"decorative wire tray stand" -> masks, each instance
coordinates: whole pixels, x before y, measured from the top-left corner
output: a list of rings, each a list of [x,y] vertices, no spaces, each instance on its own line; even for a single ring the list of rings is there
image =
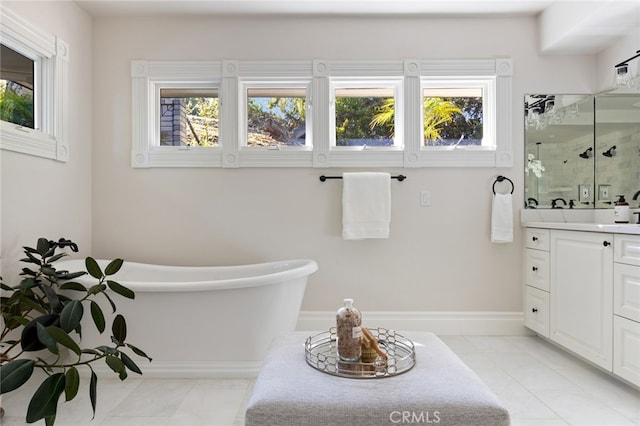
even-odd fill
[[[378,341],[379,346],[388,356],[386,363],[380,356],[373,362],[347,362],[339,360],[337,353],[337,337],[336,328],[332,327],[327,331],[307,338],[305,344],[305,357],[308,364],[312,367],[322,372],[333,375],[352,378],[383,378],[401,374],[411,369],[415,364],[415,346],[410,340],[392,330],[381,328],[370,328],[369,330]]]

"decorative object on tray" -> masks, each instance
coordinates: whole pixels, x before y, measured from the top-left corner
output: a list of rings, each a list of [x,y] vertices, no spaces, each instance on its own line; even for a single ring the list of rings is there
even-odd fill
[[[336,318],[337,340],[337,352],[338,356],[341,361],[347,361],[351,362],[360,360],[361,356],[361,338],[362,334],[361,319],[361,314],[359,310],[353,307],[353,299],[344,299],[344,306],[337,311]]]
[[[375,356],[363,356],[360,361],[341,361],[337,354],[337,343],[338,339],[336,327],[331,327],[328,332],[323,332],[307,338],[305,344],[305,359],[310,366],[322,372],[337,376],[353,378],[383,378],[401,374],[411,369],[415,364],[415,348],[413,342],[404,336],[392,330],[381,328],[362,329],[363,336],[362,340],[367,340],[370,348],[374,348]],[[365,354],[368,350],[366,343],[362,342],[366,349]]]

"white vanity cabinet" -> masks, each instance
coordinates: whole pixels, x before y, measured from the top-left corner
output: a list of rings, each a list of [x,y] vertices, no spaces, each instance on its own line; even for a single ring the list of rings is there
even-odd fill
[[[607,370],[612,371],[613,319],[612,301],[613,293],[613,234],[552,230],[550,234],[550,339],[578,354]]]
[[[613,373],[640,387],[640,236],[620,234],[614,236],[614,272],[613,309],[614,313],[613,332]]]
[[[611,232],[590,232],[579,230],[526,228],[525,235],[524,263],[525,267],[524,316],[526,327],[627,381],[640,387],[640,235]]]

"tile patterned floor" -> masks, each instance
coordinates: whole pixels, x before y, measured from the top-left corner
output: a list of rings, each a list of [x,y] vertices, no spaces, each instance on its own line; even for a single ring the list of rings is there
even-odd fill
[[[592,425],[605,426],[640,425],[640,392],[545,341],[533,336],[439,336],[494,391],[510,411],[513,425],[527,426]],[[244,410],[253,386],[253,379],[199,379],[187,380],[137,379],[132,377],[123,382],[116,379],[100,379],[99,384],[98,410],[93,422],[86,388],[82,388],[76,399],[59,407],[56,426],[243,426]],[[7,412],[0,425],[26,425],[23,416],[31,394],[20,390],[3,396],[2,404]]]

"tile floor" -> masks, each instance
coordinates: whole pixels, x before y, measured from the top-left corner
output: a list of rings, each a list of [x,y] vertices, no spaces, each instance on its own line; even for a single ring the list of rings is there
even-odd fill
[[[640,425],[640,392],[544,341],[534,336],[439,336],[477,373],[510,410],[513,425],[599,425]],[[253,379],[198,379],[188,380],[136,379],[132,377],[123,382],[116,379],[100,379],[98,390],[98,406],[95,420],[90,423],[91,411],[85,386],[74,400],[59,407],[56,426],[197,426],[243,426],[244,409],[252,389]],[[8,412],[0,423],[4,425],[25,425],[23,416],[31,394],[20,390],[3,396],[2,405]]]

